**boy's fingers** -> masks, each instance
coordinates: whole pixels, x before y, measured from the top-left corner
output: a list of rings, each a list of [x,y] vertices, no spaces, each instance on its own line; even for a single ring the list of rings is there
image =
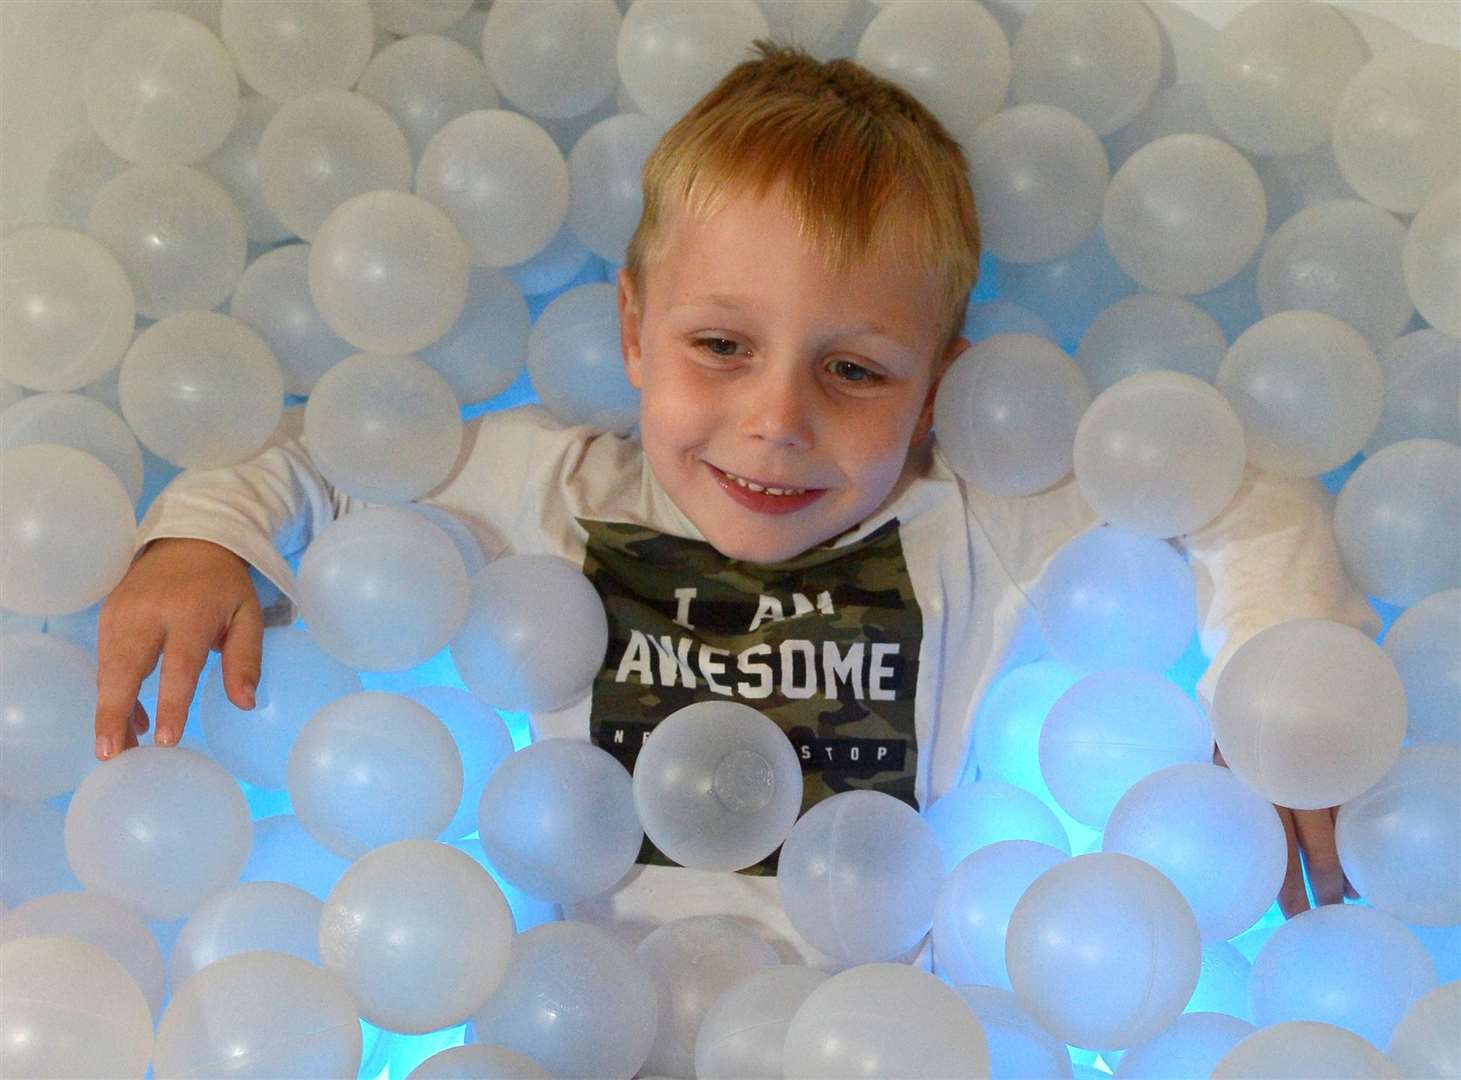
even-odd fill
[[[1300,858],[1296,831],[1292,812],[1288,808],[1275,806],[1283,827],[1288,851],[1288,860],[1284,878],[1277,897],[1280,908],[1286,919],[1309,909],[1308,897],[1305,887],[1303,867]]]
[[[1344,890],[1344,876],[1339,861],[1335,840],[1333,816],[1328,808],[1316,810],[1294,810],[1293,817],[1299,845],[1303,852],[1309,879],[1317,904],[1336,904],[1342,902]]]
[[[139,700],[135,703],[132,718],[132,728],[135,733],[139,737],[148,730],[150,719],[147,712]]]
[[[161,642],[157,639],[123,638],[98,648],[97,703],[94,719],[97,758],[103,761],[121,751],[137,707],[137,696],[142,682],[155,666]]]
[[[263,626],[262,614],[256,599],[251,597],[237,609],[226,631],[221,650],[222,676],[228,698],[239,709],[253,709],[255,702],[255,692],[260,676]]]
[[[169,637],[164,653],[157,705],[155,743],[166,746],[176,743],[184,727],[199,675],[206,663],[209,649],[201,638],[175,631]]]

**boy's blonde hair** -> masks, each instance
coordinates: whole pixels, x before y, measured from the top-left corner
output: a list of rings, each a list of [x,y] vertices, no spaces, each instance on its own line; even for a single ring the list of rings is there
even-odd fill
[[[762,56],[739,64],[667,131],[648,158],[642,173],[643,213],[627,249],[625,268],[636,296],[643,297],[646,273],[664,251],[666,219],[679,207],[701,220],[717,211],[728,195],[749,192],[759,199],[784,178],[789,209],[798,220],[802,237],[823,255],[830,270],[840,273],[867,259],[900,262],[938,275],[943,285],[940,340],[946,348],[961,329],[978,270],[979,234],[965,153],[938,120],[909,93],[847,58],[823,62],[798,48],[758,38],[752,45]]]

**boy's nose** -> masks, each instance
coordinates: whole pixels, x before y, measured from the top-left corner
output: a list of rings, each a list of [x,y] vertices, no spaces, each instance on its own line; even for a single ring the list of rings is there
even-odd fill
[[[744,412],[743,431],[753,437],[791,449],[809,450],[814,444],[812,411],[809,400],[811,392],[797,372],[766,370],[749,388]]]

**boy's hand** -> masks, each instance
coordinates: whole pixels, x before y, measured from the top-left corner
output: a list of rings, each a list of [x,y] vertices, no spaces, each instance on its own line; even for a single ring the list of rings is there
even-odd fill
[[[163,656],[157,707],[155,742],[164,746],[176,743],[182,732],[199,675],[211,649],[222,652],[224,685],[229,699],[239,709],[252,709],[260,670],[262,642],[262,615],[245,561],[219,545],[200,540],[168,538],[155,541],[144,550],[103,604],[98,625],[98,696],[95,718],[96,758],[104,760],[137,743],[137,736],[146,731],[149,718],[136,698],[141,684]]]

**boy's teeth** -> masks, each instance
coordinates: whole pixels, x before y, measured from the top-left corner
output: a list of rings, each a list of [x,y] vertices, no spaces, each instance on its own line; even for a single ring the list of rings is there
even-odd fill
[[[765,487],[732,474],[726,473],[738,485],[753,491],[780,496],[802,494],[807,489],[785,489]]]

